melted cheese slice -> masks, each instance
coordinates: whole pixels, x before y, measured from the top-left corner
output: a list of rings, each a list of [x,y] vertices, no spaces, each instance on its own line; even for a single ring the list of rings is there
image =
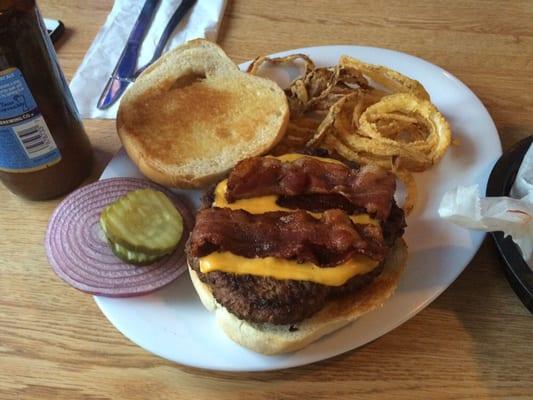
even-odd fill
[[[287,162],[292,162],[302,158],[310,158],[318,160],[324,162],[337,164],[342,165],[344,165],[341,161],[329,158],[320,157],[300,154],[298,153],[289,153],[284,155],[276,156],[268,156],[266,157],[271,157],[279,159],[280,161]]]
[[[216,252],[203,257],[199,258],[199,265],[201,273],[206,273],[218,270],[225,272],[239,274],[249,274],[257,276],[270,277],[281,280],[296,280],[309,281],[330,286],[341,286],[354,276],[372,271],[378,264],[378,262],[361,255],[355,255],[349,260],[334,267],[324,268],[319,267],[312,263],[306,262],[304,263],[272,257],[260,258],[247,258],[228,252]]]
[[[259,276],[270,277],[281,280],[296,280],[309,281],[330,286],[341,286],[354,276],[369,272],[377,266],[378,262],[362,255],[356,255],[347,261],[334,267],[322,268],[312,263],[299,263],[295,261],[271,257],[250,259],[227,252],[216,252],[199,258],[200,272],[205,273],[217,271],[239,274],[248,274]],[[225,195],[227,188],[227,180],[223,180],[216,186],[213,207],[228,208],[235,210],[241,209],[253,214],[260,214],[272,211],[294,211],[287,208],[282,207],[277,204],[277,196],[271,195],[239,200],[228,204]],[[318,159],[322,161],[342,164],[342,162],[332,159],[296,154],[287,154],[276,158],[286,162],[292,162],[303,157],[309,157]],[[378,221],[365,214],[349,216],[354,223],[379,225]],[[309,212],[314,218],[320,218],[321,214]]]
[[[261,196],[248,199],[241,199],[231,203],[227,202],[225,195],[227,188],[227,180],[223,180],[215,187],[215,198],[213,204],[214,207],[227,208],[234,210],[244,210],[252,214],[262,214],[266,212],[277,211],[294,211],[294,210],[277,205],[277,196],[273,195]],[[371,217],[367,214],[360,214],[358,215],[352,215],[348,217],[355,223],[362,224],[371,224],[379,227],[379,222]],[[320,218],[321,213],[307,212],[315,218]]]

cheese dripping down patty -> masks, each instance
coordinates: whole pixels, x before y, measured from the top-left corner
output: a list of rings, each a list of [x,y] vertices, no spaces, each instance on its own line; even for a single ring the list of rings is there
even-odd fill
[[[329,286],[341,286],[354,276],[364,274],[373,270],[380,263],[366,256],[356,254],[345,262],[333,267],[323,268],[309,262],[299,263],[295,261],[272,257],[258,258],[248,258],[236,255],[230,252],[215,252],[198,259],[200,271],[204,273],[216,271],[238,274],[247,274],[265,277],[269,277],[280,280],[296,280],[309,281]],[[216,186],[213,207],[228,208],[235,210],[244,210],[252,214],[260,214],[273,211],[293,211],[277,204],[278,196],[274,195],[263,196],[247,199],[238,200],[232,203],[228,203],[225,196],[227,188],[227,180],[223,180]],[[333,159],[295,154],[287,154],[275,157],[285,162],[291,162],[304,157],[316,158],[323,162],[342,163]],[[368,224],[379,226],[379,222],[366,214],[350,215],[351,220],[355,223]],[[315,218],[320,218],[321,213],[308,212]]]

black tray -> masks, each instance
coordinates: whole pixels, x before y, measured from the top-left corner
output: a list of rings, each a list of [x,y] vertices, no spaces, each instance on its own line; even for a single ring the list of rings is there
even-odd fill
[[[517,246],[509,236],[504,238],[503,231],[491,233],[497,247],[505,263],[505,269],[506,275],[513,289],[529,311],[533,314],[533,272],[529,267],[523,258]],[[533,136],[529,136],[516,144],[502,155],[495,165],[492,171],[487,184],[486,196],[508,196],[522,161],[530,145],[533,140]]]

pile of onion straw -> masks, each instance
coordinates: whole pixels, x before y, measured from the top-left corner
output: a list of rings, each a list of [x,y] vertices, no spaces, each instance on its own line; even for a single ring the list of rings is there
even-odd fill
[[[407,194],[403,208],[409,214],[416,201],[416,187],[411,172],[425,171],[441,158],[451,143],[451,131],[448,122],[430,101],[429,95],[420,83],[388,68],[365,63],[348,56],[341,56],[337,66],[317,68],[309,57],[303,54],[295,54],[285,57],[277,58],[257,57],[248,68],[250,74],[260,74],[263,64],[303,64],[303,74],[291,82],[285,90],[290,109],[290,121],[285,137],[271,152],[276,155],[291,152],[307,147],[325,148],[347,159],[363,164],[374,163],[393,172],[406,186]]]

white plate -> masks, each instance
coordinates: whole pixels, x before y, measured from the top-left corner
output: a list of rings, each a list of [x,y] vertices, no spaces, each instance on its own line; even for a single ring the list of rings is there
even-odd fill
[[[449,73],[434,65],[418,58],[394,51],[376,48],[353,46],[329,46],[299,49],[277,54],[306,53],[320,66],[336,64],[340,55],[347,54],[369,62],[388,66],[420,81],[430,94],[433,102],[447,118],[460,145],[451,147],[442,161],[429,171],[416,175],[419,196],[415,210],[408,220],[406,237],[410,253],[408,265],[395,294],[383,307],[364,316],[350,325],[293,354],[278,356],[263,356],[244,349],[228,339],[216,325],[213,316],[202,307],[187,274],[181,276],[176,282],[153,294],[135,298],[119,299],[95,297],[96,303],[115,327],[136,344],[162,357],[185,365],[208,369],[231,371],[253,371],[278,369],[303,365],[331,357],[363,345],[390,331],[423,309],[452,283],[474,256],[484,237],[483,233],[468,231],[440,220],[437,213],[438,205],[444,192],[456,186],[477,183],[484,189],[491,168],[501,153],[501,146],[496,128],[490,116],[478,98],[462,83]],[[141,176],[122,150],[113,158],[101,178],[121,176]],[[198,193],[192,193],[196,200]]]

